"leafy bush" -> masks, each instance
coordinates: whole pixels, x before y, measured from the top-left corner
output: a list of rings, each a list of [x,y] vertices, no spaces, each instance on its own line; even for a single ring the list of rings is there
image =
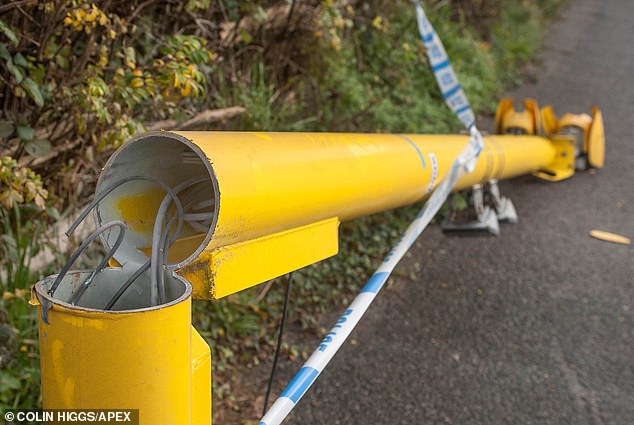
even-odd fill
[[[97,152],[115,148],[124,141],[144,129],[142,122],[175,115],[178,108],[192,104],[192,99],[202,96],[206,88],[205,72],[211,67],[213,56],[204,39],[191,34],[167,33],[153,24],[151,15],[142,15],[143,3],[132,2],[135,12],[131,13],[127,1],[101,9],[97,4],[82,0],[27,2],[23,5],[9,3],[0,9],[0,102],[5,105],[1,124],[2,156],[10,156],[42,173],[48,186],[55,191],[61,200],[79,199],[89,193],[70,193],[76,189],[77,175],[88,175],[86,190],[90,190],[98,167],[93,162]]]
[[[54,0],[14,2],[0,5],[0,254],[0,294],[0,364],[0,406],[36,407],[39,403],[35,312],[27,306],[25,289],[39,277],[29,267],[30,258],[40,250],[39,237],[57,214],[53,206],[70,210],[90,198],[99,169],[111,151],[136,133],[165,120],[183,121],[201,111],[240,105],[246,112],[212,126],[237,130],[449,132],[461,127],[444,103],[427,63],[410,0],[315,0],[307,1],[257,0],[252,2],[195,0],[185,2]],[[519,66],[533,56],[543,33],[542,17],[554,13],[562,0],[475,0],[429,0],[429,14],[448,51],[460,79],[476,112],[492,112],[496,96],[507,84],[517,81]],[[414,214],[414,208],[404,208],[343,224],[340,256],[297,272],[291,315],[303,329],[315,329],[320,314],[333,307],[333,301],[345,303],[397,238]],[[264,301],[258,287],[214,303],[194,303],[194,321],[214,350],[214,371],[227,374],[233,364],[259,361],[269,356],[264,347],[273,343],[273,327],[283,299],[283,285],[273,285]],[[227,395],[227,385],[216,386],[216,395]]]
[[[28,305],[28,286],[35,281],[37,274],[31,271],[30,264],[31,260],[38,252],[42,245],[40,240],[45,228],[42,217],[45,212],[45,203],[48,193],[43,187],[39,176],[29,169],[18,165],[16,161],[9,157],[0,157],[0,350],[0,406],[12,408],[39,406],[39,372],[37,330],[37,323],[34,310]]]
[[[423,53],[409,0],[357,2],[338,0],[300,2],[264,1],[247,2],[202,0],[172,3],[132,1],[101,4],[84,0],[56,0],[44,2],[10,3],[0,7],[0,103],[4,106],[0,118],[0,156],[9,156],[43,176],[44,187],[55,195],[58,206],[72,206],[91,194],[96,175],[109,152],[152,122],[168,119],[183,120],[201,110],[243,105],[248,112],[223,126],[234,129],[285,130],[411,131],[434,132],[454,130],[457,122],[440,103],[440,97]],[[473,2],[457,0],[431,3],[430,16],[449,51],[457,71],[476,110],[491,111],[500,80],[512,80],[507,74],[529,59],[540,39],[541,16],[552,11],[561,0],[521,1],[481,0]]]
[[[0,193],[0,201],[6,210],[11,210],[15,206],[25,203],[32,202],[41,209],[44,209],[46,200],[48,193],[42,186],[41,178],[31,170],[25,167],[20,167],[14,159],[10,157],[0,157],[0,183],[3,190]]]
[[[494,26],[492,36],[492,48],[497,56],[496,73],[503,82],[515,84],[519,82],[519,73],[520,65],[530,60],[541,43],[543,34],[540,30],[541,26],[542,13],[537,7],[525,7],[522,3],[512,3],[501,10],[501,20]]]

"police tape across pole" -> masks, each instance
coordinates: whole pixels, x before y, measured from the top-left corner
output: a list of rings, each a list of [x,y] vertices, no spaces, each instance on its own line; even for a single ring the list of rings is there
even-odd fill
[[[475,117],[467,98],[454,72],[442,43],[426,16],[422,7],[418,0],[414,0],[419,31],[426,50],[428,58],[444,100],[470,132],[471,137],[468,143],[454,161],[449,170],[398,242],[389,252],[382,263],[317,348],[260,421],[258,425],[276,425],[281,423],[288,415],[338,351],[377,295],[396,266],[433,218],[461,176],[473,170],[483,145],[482,137],[475,124]]]

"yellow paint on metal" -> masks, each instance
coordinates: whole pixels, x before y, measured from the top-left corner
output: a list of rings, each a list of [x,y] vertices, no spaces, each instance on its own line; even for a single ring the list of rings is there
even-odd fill
[[[109,261],[108,259],[108,266],[111,267],[120,267],[122,266],[118,261],[113,258],[112,257]]]
[[[504,98],[498,103],[496,111],[495,120],[495,133],[500,134],[505,134],[503,122],[504,117],[509,111],[513,110],[514,101],[510,98]]]
[[[210,388],[208,355],[199,336],[194,338],[192,350],[191,303],[191,289],[187,283],[188,288],[183,296],[171,304],[139,310],[125,311],[106,311],[86,309],[55,301],[48,313],[49,324],[39,321],[41,372],[44,409],[140,409],[140,424],[147,425],[168,424],[173,425],[210,424]],[[38,298],[52,300],[42,291],[38,291]],[[202,421],[191,422],[195,418],[202,418]],[[193,403],[200,403],[193,411]],[[209,408],[209,415],[201,410]],[[38,310],[41,317],[41,305]],[[197,394],[192,394],[195,387]]]
[[[537,102],[532,99],[524,99],[524,111],[516,111],[513,106],[513,99],[506,98],[500,101],[496,113],[496,133],[501,134],[507,133],[512,129],[521,129],[527,134],[540,134],[542,130],[541,123],[541,114]]]
[[[559,130],[559,126],[558,119],[556,115],[552,106],[548,105],[541,109],[541,115],[543,127],[545,134],[549,135],[557,133]]]
[[[193,284],[194,297],[204,299],[220,298],[322,260],[338,253],[338,219],[332,218],[298,228],[292,229],[204,252],[196,262],[181,269],[179,273]]]
[[[409,204],[424,198],[430,185],[435,186],[450,167],[452,162],[468,141],[469,137],[462,135],[403,135],[320,133],[266,133],[272,139],[267,141],[255,133],[235,132],[181,132],[177,134],[197,145],[211,162],[219,189],[220,214],[208,249],[230,245],[274,233],[299,227],[337,216],[341,221]],[[548,164],[554,159],[555,151],[549,139],[532,136],[486,136],[484,150],[475,170],[458,182],[457,188],[464,188],[491,178],[505,179],[534,171]],[[430,154],[437,159],[438,167],[435,180]],[[163,132],[162,136],[171,137],[173,133]]]
[[[211,240],[199,258],[187,267],[187,277],[192,280],[195,297],[224,296],[293,270],[310,259],[314,262],[332,255],[333,237],[329,232],[322,232],[309,239],[302,238],[289,245],[278,242],[284,239],[267,237],[335,218],[342,221],[413,203],[424,198],[440,181],[469,139],[467,135],[401,135],[321,133],[159,132],[147,136],[173,138],[196,144],[211,164],[218,186],[219,215]],[[492,179],[504,179],[533,172],[545,167],[555,159],[555,150],[549,139],[533,136],[491,136],[485,138],[484,149],[474,172],[467,175],[458,182],[456,189],[462,189]],[[303,256],[301,261],[288,253],[292,251],[302,252],[301,245],[314,245],[310,255]],[[255,258],[264,258],[258,253],[264,253],[274,264],[259,262],[266,266],[264,270],[252,265]]]
[[[204,299],[220,298],[336,254],[338,250],[338,225],[342,221],[409,204],[424,199],[440,182],[470,138],[465,135],[406,135],[315,133],[155,132],[143,137],[175,140],[203,153],[200,159],[212,165],[215,207],[215,224],[211,238],[193,231],[175,243],[169,253],[170,262],[178,262],[198,253],[205,240],[209,240],[196,260],[178,272],[193,283],[178,300],[162,306],[128,311],[108,311],[85,309],[50,299],[44,291],[37,293],[53,305],[48,312],[49,325],[39,320],[43,399],[44,408],[83,408],[140,409],[141,424],[199,425],[211,423],[211,360],[209,346],[191,326],[191,294]],[[558,180],[574,173],[574,143],[570,137],[503,136],[485,136],[483,149],[475,170],[459,179],[455,191],[494,179],[500,180],[530,173],[542,174],[542,178]],[[158,189],[141,193],[132,193],[117,200],[116,209],[131,229],[144,234],[152,231],[155,215],[164,193]],[[540,125],[533,103],[524,103],[532,115],[532,132],[538,132]],[[594,158],[602,163],[602,145],[597,143]],[[530,128],[524,117],[511,124]],[[602,126],[595,131],[596,141],[603,137]],[[138,249],[148,254],[147,249],[134,244],[132,250]]]
[[[569,126],[577,127],[584,131],[584,134],[588,130],[592,121],[592,117],[585,113],[579,114],[565,113],[559,120],[558,127],[561,128]]]
[[[126,225],[131,229],[140,232],[151,233],[154,225],[155,216],[148,216],[148,211],[152,212],[158,210],[163,199],[166,195],[164,190],[157,188],[140,193],[136,193],[126,197],[118,198],[117,207],[121,216],[126,218]]]
[[[592,122],[592,117],[589,115],[584,113],[580,114],[576,114],[566,113],[559,120],[558,126],[561,130],[566,127],[575,127],[582,131],[582,139],[581,152],[588,154],[588,148],[589,132]]]
[[[204,240],[204,234],[199,234],[191,236],[180,238],[176,240],[168,252],[167,262],[171,263],[176,263],[184,258],[183,252],[194,252]],[[141,247],[140,250],[149,257],[151,254],[151,247]]]
[[[575,169],[575,153],[576,139],[574,136],[562,135],[555,135],[550,138],[556,150],[555,160],[548,165],[542,168],[538,171],[534,173],[535,176],[548,181],[554,182],[563,180],[569,178],[574,175]]]
[[[561,118],[557,118],[552,106],[549,105],[541,109],[541,114],[546,134],[553,134],[565,127],[575,127],[581,130],[583,139],[582,141],[581,152],[587,155],[589,165],[596,168],[603,168],[605,159],[605,139],[603,119],[601,109],[594,107],[592,110],[592,116],[585,114],[564,114]]]
[[[594,107],[592,121],[588,134],[588,161],[591,166],[597,168],[603,168],[605,161],[605,139],[603,119],[601,109]]]
[[[191,330],[191,344],[192,349],[191,360],[192,381],[191,386],[192,425],[200,424],[205,425],[211,425],[212,421],[212,360],[209,346],[199,333],[192,327]]]

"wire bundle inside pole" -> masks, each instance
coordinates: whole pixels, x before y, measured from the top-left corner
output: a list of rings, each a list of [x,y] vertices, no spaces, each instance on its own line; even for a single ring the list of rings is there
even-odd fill
[[[146,181],[161,187],[166,193],[158,209],[153,228],[151,242],[151,257],[134,271],[104,305],[104,310],[111,310],[136,280],[149,270],[150,298],[147,306],[155,306],[167,302],[165,274],[174,268],[168,262],[168,251],[178,239],[186,223],[196,232],[207,232],[213,218],[214,199],[200,199],[208,188],[203,185],[207,178],[192,178],[171,188],[160,180],[145,176],[132,176],[120,180],[100,192],[71,225],[66,233],[69,238],[94,208],[116,189],[127,183],[135,181]],[[94,281],[96,276],[103,271],[123,242],[127,228],[122,220],[114,220],[104,224],[86,238],[71,256],[53,282],[48,290],[48,294],[53,296],[76,260],[99,236],[115,228],[119,231],[115,241],[102,261],[78,287],[70,297],[70,304],[77,305],[86,291]],[[181,194],[186,201],[180,199]]]

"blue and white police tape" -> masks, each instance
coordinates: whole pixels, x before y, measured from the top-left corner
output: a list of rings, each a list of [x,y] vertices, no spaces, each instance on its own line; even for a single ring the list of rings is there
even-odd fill
[[[444,47],[441,41],[427,17],[419,1],[420,0],[413,0],[416,10],[417,21],[420,35],[426,49],[429,62],[441,92],[445,101],[467,128],[475,124],[475,117],[467,98],[462,88],[452,67]]]
[[[260,421],[258,425],[276,425],[281,423],[287,416],[325,368],[340,348],[375,298],[398,263],[418,237],[424,230],[438,211],[460,177],[473,170],[470,166],[479,153],[478,142],[472,142],[479,138],[479,132],[456,159],[448,172],[399,241],[386,256],[383,262],[336,323],[331,329],[317,348]]]
[[[419,2],[414,0],[420,34],[427,49],[428,57],[439,86],[448,105],[469,130],[471,135],[469,142],[457,157],[428,200],[398,242],[387,255],[382,263],[310,357],[260,421],[258,425],[278,425],[284,420],[326,367],[345,341],[377,295],[398,263],[434,217],[460,177],[473,170],[483,145],[483,139],[475,125],[475,116],[449,62],[445,49],[425,15]]]
[[[476,145],[476,155],[468,166],[470,168],[475,168],[475,163],[483,145],[483,141],[475,123],[475,115],[454,71],[443,44],[427,17],[419,0],[413,0],[415,7],[418,27],[421,38],[426,49],[429,62],[440,90],[445,101],[450,108],[460,120],[469,130],[472,137],[469,143]]]

